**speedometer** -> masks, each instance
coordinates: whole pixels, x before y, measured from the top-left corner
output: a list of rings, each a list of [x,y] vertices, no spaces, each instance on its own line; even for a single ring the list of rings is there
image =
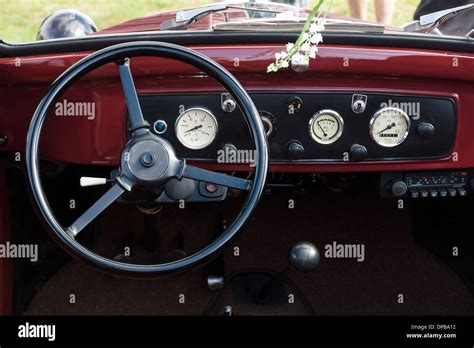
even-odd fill
[[[193,150],[202,149],[206,147],[212,143],[216,136],[218,127],[217,121],[213,114],[209,110],[202,108],[191,108],[179,115],[175,125],[176,136],[180,143],[186,147]]]
[[[369,127],[369,131],[372,138],[378,145],[385,147],[394,147],[403,143],[409,134],[410,126],[410,118],[405,112],[397,108],[383,108],[376,113],[371,119]]]

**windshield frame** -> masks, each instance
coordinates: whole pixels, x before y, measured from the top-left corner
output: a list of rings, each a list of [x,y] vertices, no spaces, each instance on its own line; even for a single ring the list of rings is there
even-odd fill
[[[177,31],[159,32],[123,33],[87,36],[75,38],[67,38],[15,44],[0,41],[0,57],[36,56],[38,55],[92,51],[116,44],[131,41],[163,41],[188,46],[213,45],[251,45],[266,44],[285,45],[289,42],[293,42],[297,37],[299,33],[265,32],[218,32],[210,30],[198,30],[182,32]],[[424,50],[444,50],[454,52],[474,53],[474,40],[455,36],[438,36],[423,34],[404,34],[388,33],[383,34],[324,32],[324,43],[320,46],[331,45],[362,46],[404,48]]]

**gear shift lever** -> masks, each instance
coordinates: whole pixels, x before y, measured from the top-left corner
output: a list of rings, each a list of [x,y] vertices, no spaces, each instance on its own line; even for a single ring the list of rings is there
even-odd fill
[[[314,270],[318,265],[320,261],[320,255],[319,251],[315,245],[309,242],[303,241],[294,244],[290,250],[288,255],[289,261],[287,266],[265,283],[257,294],[256,299],[257,303],[263,303],[268,294],[269,290],[274,283],[288,272],[292,268],[304,272],[308,272]]]

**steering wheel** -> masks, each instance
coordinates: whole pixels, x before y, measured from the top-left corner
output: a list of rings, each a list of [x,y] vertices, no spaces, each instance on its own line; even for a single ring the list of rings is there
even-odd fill
[[[162,276],[191,269],[208,261],[233,237],[241,230],[250,217],[258,202],[264,187],[268,166],[268,153],[265,132],[257,109],[249,96],[237,80],[223,67],[211,59],[197,52],[177,45],[158,42],[135,42],[116,45],[97,51],[74,64],[55,81],[39,104],[32,118],[27,135],[26,154],[26,165],[29,185],[40,214],[52,235],[59,245],[78,260],[94,266],[107,273],[128,276]],[[96,202],[68,227],[63,227],[58,221],[48,203],[40,178],[38,149],[43,126],[49,112],[56,99],[76,81],[86,74],[112,61],[117,65],[128,111],[131,137],[122,151],[116,181]],[[130,58],[139,56],[155,56],[177,60],[195,66],[215,79],[232,95],[242,112],[250,129],[257,154],[253,180],[243,179],[189,165],[184,160],[177,157],[171,144],[163,138],[151,132],[149,124],[143,117],[130,68]],[[81,245],[77,240],[77,236],[102,212],[126,192],[161,189],[169,180],[187,178],[237,189],[249,191],[245,202],[235,221],[217,238],[199,251],[182,259],[167,263],[141,265],[116,261],[97,254]]]

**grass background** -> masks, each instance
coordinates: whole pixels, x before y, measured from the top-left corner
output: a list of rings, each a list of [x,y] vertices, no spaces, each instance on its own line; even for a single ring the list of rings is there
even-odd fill
[[[32,41],[36,40],[36,34],[41,21],[49,14],[56,10],[70,8],[79,10],[90,16],[95,22],[99,29],[103,29],[130,19],[150,15],[162,11],[209,4],[212,0],[0,0],[0,38],[7,42],[15,43]],[[396,9],[394,17],[394,26],[410,21],[420,0],[397,0]],[[332,12],[345,15],[349,14],[347,0],[335,0]],[[369,3],[369,19],[375,20],[373,0]],[[313,4],[318,0],[312,0]]]

